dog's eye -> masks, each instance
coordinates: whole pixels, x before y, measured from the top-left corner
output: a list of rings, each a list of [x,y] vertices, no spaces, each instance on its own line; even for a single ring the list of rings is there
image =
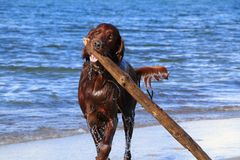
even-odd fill
[[[112,34],[111,36],[110,34],[108,37],[108,40],[112,40],[113,38]]]

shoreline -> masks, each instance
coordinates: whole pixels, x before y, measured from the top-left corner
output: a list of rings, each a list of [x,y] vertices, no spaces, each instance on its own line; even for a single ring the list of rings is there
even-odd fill
[[[16,144],[0,145],[0,159],[17,160],[40,160],[44,159],[57,160],[65,159],[70,160],[83,160],[81,159],[90,160],[96,156],[95,148],[90,134],[88,133],[68,137],[27,142]],[[234,118],[230,119],[206,120],[181,122],[178,124],[183,127],[186,132],[193,138],[212,159],[226,160],[236,160],[240,159],[240,153],[238,153],[240,146],[240,118]],[[139,128],[135,128],[134,131],[131,150],[133,159],[144,160],[144,159],[157,160],[161,159],[166,160],[171,160],[175,159],[177,160],[186,159],[188,160],[195,159],[190,152],[189,152],[184,148],[160,125],[150,126]],[[125,140],[123,130],[117,130],[113,141],[112,150],[109,157],[114,160],[122,159],[125,147],[124,144]]]
[[[239,157],[235,157],[227,159],[225,160],[240,160],[240,155]]]

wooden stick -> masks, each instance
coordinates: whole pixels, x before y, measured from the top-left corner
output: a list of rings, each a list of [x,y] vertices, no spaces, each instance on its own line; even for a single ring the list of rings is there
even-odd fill
[[[90,43],[85,47],[88,49],[89,53],[92,53],[104,67],[116,80],[122,87],[126,89],[131,96],[139,103],[143,106],[145,110],[153,115],[159,122],[180,144],[187,149],[199,160],[211,160],[211,159],[202,149],[184,130],[161,108],[158,105],[151,101],[149,97],[147,97],[133,81],[129,75],[121,70],[111,59],[98,53],[90,47]]]

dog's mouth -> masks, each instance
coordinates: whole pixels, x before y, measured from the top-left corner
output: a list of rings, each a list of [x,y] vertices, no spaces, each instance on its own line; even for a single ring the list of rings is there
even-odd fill
[[[94,55],[90,54],[90,62],[94,63],[98,61],[98,60]]]

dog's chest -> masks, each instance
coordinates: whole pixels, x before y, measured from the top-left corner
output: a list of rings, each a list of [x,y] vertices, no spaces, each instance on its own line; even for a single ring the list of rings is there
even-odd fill
[[[109,100],[111,98],[109,97],[114,97],[115,92],[116,88],[112,82],[111,80],[107,79],[101,75],[100,75],[97,73],[92,73],[91,77],[89,77],[89,73],[83,71],[81,76],[80,85],[80,91],[82,98],[86,101],[91,101],[91,103],[99,104],[106,103],[105,101]]]

